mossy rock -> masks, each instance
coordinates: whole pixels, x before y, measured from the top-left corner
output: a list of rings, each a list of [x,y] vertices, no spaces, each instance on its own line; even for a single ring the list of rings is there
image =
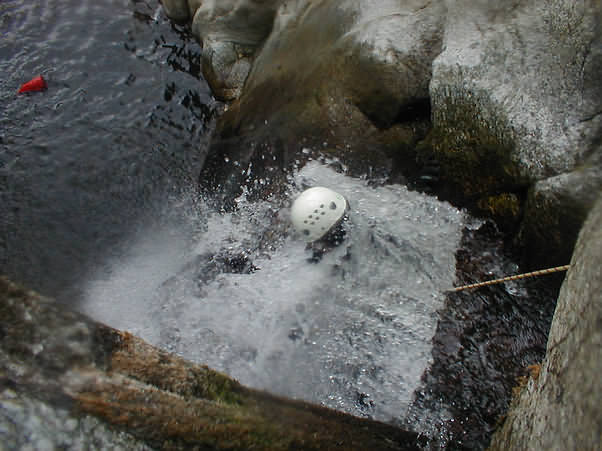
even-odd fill
[[[433,159],[440,165],[440,178],[438,191],[442,197],[464,206],[474,209],[478,213],[493,217],[504,225],[515,226],[520,220],[524,194],[531,181],[521,173],[518,163],[513,158],[516,146],[514,138],[506,126],[506,122],[500,112],[495,117],[481,113],[487,109],[473,101],[472,96],[457,94],[437,97],[440,103],[435,110],[432,129],[424,140],[418,144],[417,151],[418,158],[424,160]]]
[[[514,193],[499,193],[501,194],[480,198],[476,206],[481,210],[488,213],[491,217],[496,218],[501,225],[504,226],[510,227],[516,224],[520,221],[522,209],[522,203],[518,196]]]

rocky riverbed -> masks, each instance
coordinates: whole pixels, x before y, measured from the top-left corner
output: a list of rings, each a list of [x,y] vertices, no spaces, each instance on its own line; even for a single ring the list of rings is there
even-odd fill
[[[113,14],[118,23],[104,41],[91,32],[89,46],[116,58],[121,47],[128,64],[124,71],[103,71],[103,58],[94,62],[109,96],[92,104],[101,119],[93,121],[85,104],[96,81],[70,92],[78,77],[51,72],[60,89],[16,99],[1,85],[8,113],[2,117],[0,191],[4,209],[0,240],[2,270],[59,294],[63,307],[2,278],[0,431],[9,446],[120,447],[247,449],[313,448],[484,449],[503,419],[518,380],[524,385],[492,443],[493,449],[594,448],[600,436],[599,333],[599,202],[572,251],[582,225],[602,187],[602,34],[599,2],[518,1],[510,7],[483,2],[303,1],[163,1],[163,8],[178,25],[169,25],[158,4],[72,9],[68,0],[53,0],[36,8],[3,5],[7,38],[0,47],[10,68],[19,67],[14,39],[39,15],[45,25],[24,39],[32,56],[26,67],[37,70],[49,58],[72,73],[89,52],[80,43],[70,12],[96,23]],[[304,185],[334,184],[352,200],[355,228],[348,245],[317,264],[305,261],[306,251],[287,234],[286,210],[292,198]],[[572,254],[571,268],[562,288],[546,352],[545,346],[561,276],[454,294],[445,291],[455,285],[568,262]],[[60,65],[59,46],[35,46],[41,37],[68,41],[79,57]],[[70,308],[144,337],[161,349],[75,313]],[[136,87],[147,95],[159,89],[151,111],[135,98]],[[350,413],[356,417],[273,395],[292,396]],[[200,365],[206,362],[254,387],[250,388]],[[95,151],[100,141],[113,143],[116,153]],[[69,142],[90,158],[71,158]],[[73,140],[69,130],[101,139]],[[63,118],[72,126],[62,134],[54,131]],[[40,127],[25,124],[37,110]],[[165,349],[194,360],[196,364],[167,353]],[[59,100],[69,92],[67,110]]]

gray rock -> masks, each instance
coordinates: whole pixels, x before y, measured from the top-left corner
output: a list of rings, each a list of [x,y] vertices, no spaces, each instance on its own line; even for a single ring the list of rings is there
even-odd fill
[[[248,74],[255,51],[265,40],[272,29],[275,13],[282,0],[214,0],[210,1],[190,1],[188,8],[195,13],[191,13],[193,34],[202,42],[203,72],[215,95],[223,99],[233,99],[239,96],[243,85]]]
[[[353,100],[376,118],[390,122],[398,112],[399,106],[408,103],[408,99],[421,99],[427,96],[431,61],[440,50],[444,5],[420,0],[414,0],[403,4],[390,0],[377,2],[373,0],[335,2],[330,0],[317,2],[304,0],[285,2],[281,0],[257,1],[207,1],[189,0],[186,9],[181,1],[170,1],[165,4],[166,14],[178,21],[190,11],[193,32],[203,45],[204,69],[207,78],[216,94],[229,99],[239,96],[257,49],[260,61],[254,64],[255,84],[286,74],[292,75],[291,83],[317,74],[315,69],[322,67],[321,78],[331,76],[330,69],[342,63],[343,67],[337,68],[337,81],[345,83]],[[247,62],[242,66],[237,63],[242,60]]]
[[[64,408],[59,408],[31,397],[26,394],[16,392],[10,389],[4,389],[0,394],[0,425],[1,449],[10,450],[50,451],[59,449],[64,450],[126,450],[145,451],[153,449],[145,444],[140,442],[124,431],[117,431],[108,427],[96,418],[85,415],[79,417],[74,415]]]
[[[520,241],[533,266],[546,266],[549,246],[559,250],[548,259],[556,263],[565,263],[602,177],[599,139],[602,132],[602,8],[600,1],[518,0],[509,5],[481,0],[399,1],[389,0],[205,1],[189,0],[194,35],[203,43],[203,71],[218,98],[236,99],[218,122],[202,182],[212,190],[254,182],[241,175],[250,166],[259,175],[266,163],[279,169],[298,159],[303,148],[326,150],[360,172],[378,174],[398,169],[406,176],[421,177],[425,161],[436,161],[440,168],[438,194],[493,216],[513,230],[521,228]]]
[[[600,449],[602,437],[602,318],[602,229],[602,197],[600,197],[584,225],[579,237],[571,263],[571,267],[562,286],[550,332],[545,359],[538,377],[531,377],[511,408],[502,427],[494,434],[490,450],[571,450]]]
[[[426,125],[429,121],[428,90],[431,63],[439,50],[444,12],[443,5],[422,0],[401,3],[391,0],[377,2],[364,0],[359,2],[347,1],[294,2],[281,5],[276,14],[273,30],[257,54],[240,98],[231,104],[219,121],[201,179],[202,183],[211,191],[232,191],[234,196],[242,183],[252,184],[257,178],[273,179],[288,165],[304,158],[303,148],[319,149],[348,163],[352,172],[365,173],[372,170],[384,172],[392,167],[396,158],[404,159],[404,152],[410,150],[408,160],[413,158],[411,150],[419,139],[426,134]],[[251,181],[241,169],[250,168],[255,179]]]
[[[434,61],[430,92],[433,109],[433,129],[429,142],[441,161],[444,177],[459,198],[472,199],[485,211],[493,209],[486,199],[495,193],[512,193],[525,200],[524,193],[530,189],[528,200],[522,204],[524,220],[520,239],[533,266],[544,266],[552,263],[565,264],[570,256],[578,231],[601,185],[602,169],[599,140],[602,123],[602,8],[599,1],[578,2],[521,0],[509,5],[487,1],[446,1],[448,11],[442,52]]]
[[[168,17],[177,22],[185,22],[189,20],[192,16],[189,9],[189,1],[185,0],[162,0],[162,4],[165,11]]]
[[[457,109],[469,108],[475,121],[482,122],[498,140],[509,144],[510,160],[517,165],[517,174],[528,180],[537,180],[567,172],[583,161],[602,122],[602,87],[600,71],[602,63],[602,30],[598,27],[602,19],[602,9],[599,2],[548,1],[545,6],[538,0],[520,0],[510,5],[480,0],[457,0],[446,2],[448,12],[445,26],[444,49],[434,62],[432,80],[430,88],[435,126],[449,129],[451,133],[463,133],[455,125]]]
[[[602,189],[602,142],[593,156],[575,170],[536,182],[530,190],[525,209],[527,213],[524,218],[519,238],[524,247],[524,252],[531,266],[541,266],[541,262],[545,262],[546,266],[552,266],[563,265],[570,260],[579,230],[588,213],[596,201]]]
[[[278,11],[272,32],[259,53],[244,91],[260,90],[262,86],[278,86],[282,89],[298,89],[303,84],[310,84],[315,91],[328,86],[326,90],[344,97],[381,126],[390,126],[403,108],[421,99],[427,99],[432,61],[439,52],[445,8],[438,2],[415,0],[401,3],[391,0],[297,2],[294,7],[284,4]],[[342,97],[322,95],[318,102],[342,102]],[[334,91],[333,85],[341,86],[341,92]]]

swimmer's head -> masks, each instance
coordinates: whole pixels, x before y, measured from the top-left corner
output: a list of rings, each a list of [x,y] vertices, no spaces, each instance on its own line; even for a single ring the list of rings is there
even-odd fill
[[[300,194],[295,200],[291,208],[291,220],[295,229],[306,242],[313,242],[321,239],[327,235],[337,227],[343,219],[348,209],[348,202],[342,195],[328,188],[322,187],[313,187]]]

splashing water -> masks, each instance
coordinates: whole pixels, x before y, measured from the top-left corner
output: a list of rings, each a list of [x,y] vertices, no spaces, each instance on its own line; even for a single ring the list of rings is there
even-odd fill
[[[328,253],[317,263],[310,261],[311,251],[286,232],[286,209],[279,209],[275,200],[250,203],[241,195],[235,213],[210,212],[201,220],[203,230],[191,242],[183,238],[167,240],[159,234],[148,234],[135,248],[130,258],[111,263],[109,274],[90,282],[83,310],[98,319],[135,332],[156,345],[229,374],[244,384],[276,393],[315,402],[358,415],[388,420],[402,417],[431,358],[431,340],[437,324],[437,310],[442,306],[444,290],[454,284],[455,258],[465,220],[464,214],[450,205],[396,184],[373,188],[365,181],[338,173],[321,163],[311,162],[291,177],[290,190],[293,197],[301,186],[321,185],[334,188],[348,199],[351,207],[349,230],[345,242]],[[135,289],[123,291],[127,284]]]

